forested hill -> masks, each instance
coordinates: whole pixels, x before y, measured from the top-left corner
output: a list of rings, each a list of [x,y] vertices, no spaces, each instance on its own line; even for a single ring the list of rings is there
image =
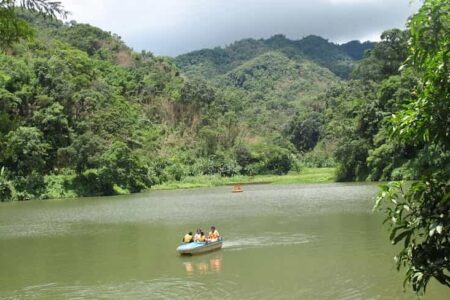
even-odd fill
[[[373,48],[375,44],[372,42],[365,42],[353,41],[340,45],[332,43],[318,36],[311,35],[299,40],[291,40],[280,34],[277,34],[268,39],[245,39],[234,43],[226,47],[222,48],[206,49],[195,51],[176,57],[175,62],[187,75],[210,79],[224,74],[238,67],[248,61],[268,52],[275,52],[282,53],[291,59],[301,61],[306,59],[316,63],[321,66],[329,69],[336,75],[342,78],[348,79],[355,65],[355,60],[359,60],[363,58],[365,51]]]
[[[396,112],[405,100],[416,82],[414,72],[399,73],[399,67],[406,57],[406,33],[396,29],[384,32],[378,44],[352,42],[342,45],[335,45],[319,37],[311,36],[294,42],[279,34],[266,40],[243,40],[224,48],[197,51],[174,58],[158,57],[149,52],[135,52],[121,41],[120,37],[89,25],[45,19],[23,11],[21,18],[34,26],[35,37],[15,43],[0,55],[0,200],[70,197],[137,192],[163,182],[181,180],[186,177],[207,175],[222,176],[269,174],[283,174],[309,166],[338,166],[338,180],[373,180],[395,178],[415,178],[425,161],[423,145],[410,145],[389,141],[385,118]]]
[[[68,197],[136,192],[160,182],[206,171],[215,172],[217,167],[207,158],[208,142],[199,137],[201,128],[207,125],[219,128],[225,111],[221,110],[214,90],[205,85],[193,84],[181,77],[178,70],[168,59],[155,57],[149,52],[136,53],[124,44],[119,37],[86,24],[67,23],[39,17],[23,12],[21,17],[31,23],[35,34],[33,39],[15,44],[0,55],[0,200]]]
[[[136,192],[169,180],[179,180],[187,176],[209,175],[228,176],[239,174],[281,174],[300,168],[296,147],[284,137],[284,129],[298,110],[338,80],[334,74],[306,59],[293,60],[288,53],[266,51],[260,56],[247,61],[228,74],[225,81],[230,85],[222,88],[189,76],[183,76],[170,58],[156,57],[149,52],[136,53],[122,42],[119,36],[89,25],[42,18],[27,12],[20,12],[21,18],[31,25],[35,34],[33,39],[20,41],[7,48],[0,58],[0,200],[70,197]],[[242,75],[249,72],[253,75],[242,82]]]
[[[235,103],[234,111],[239,119],[247,123],[251,132],[256,132],[268,135],[278,132],[285,131],[293,117],[298,114],[308,115],[323,108],[325,104],[323,96],[325,91],[350,77],[358,62],[355,58],[362,58],[366,50],[370,50],[375,44],[370,42],[362,43],[358,41],[353,41],[343,45],[337,45],[317,36],[309,36],[297,41],[291,40],[280,34],[265,40],[245,39],[234,43],[224,48],[205,49],[181,55],[175,58],[174,62],[180,69],[183,75],[188,78],[204,80],[221,91],[229,103]],[[311,133],[315,141],[318,137],[318,132]]]

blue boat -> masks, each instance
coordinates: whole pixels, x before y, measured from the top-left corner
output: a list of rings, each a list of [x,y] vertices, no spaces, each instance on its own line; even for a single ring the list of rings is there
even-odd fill
[[[192,255],[204,253],[214,251],[222,248],[223,240],[221,237],[219,240],[212,242],[199,242],[183,243],[179,246],[176,248],[177,252],[183,255]]]

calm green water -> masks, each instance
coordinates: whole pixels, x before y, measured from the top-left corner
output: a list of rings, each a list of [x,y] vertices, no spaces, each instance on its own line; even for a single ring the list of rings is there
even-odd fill
[[[228,188],[150,192],[128,196],[0,204],[0,299],[140,299],[209,298],[226,299],[412,299],[413,295],[402,291],[400,274],[396,272],[393,262],[394,249],[388,244],[386,229],[380,226],[382,216],[371,214],[372,198],[377,189],[375,185],[337,184],[318,185],[290,185],[280,186],[262,185],[246,186],[244,193],[232,194]],[[216,225],[226,241],[221,251],[194,257],[179,257],[174,250],[185,231],[201,226],[205,229],[212,224]],[[425,299],[449,299],[449,291],[432,282]]]

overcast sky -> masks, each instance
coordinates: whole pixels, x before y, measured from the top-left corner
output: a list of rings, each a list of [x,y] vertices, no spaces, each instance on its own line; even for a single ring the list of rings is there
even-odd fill
[[[319,35],[334,42],[340,43],[356,39],[363,40],[378,40],[380,34],[383,30],[396,27],[403,28],[408,16],[418,9],[420,2],[416,0],[411,6],[410,0],[124,0],[60,0],[71,13],[68,19],[91,24],[120,35],[127,44],[138,51],[144,49],[159,55],[175,55],[198,49],[226,45],[243,38],[266,38],[278,33],[284,34],[291,39],[298,39],[310,34]]]

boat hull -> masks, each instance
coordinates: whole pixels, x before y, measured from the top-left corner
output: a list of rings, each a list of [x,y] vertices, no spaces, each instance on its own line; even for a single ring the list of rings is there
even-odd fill
[[[224,241],[221,240],[214,242],[200,242],[186,243],[182,244],[177,248],[177,252],[182,255],[192,255],[201,254],[221,249],[222,247],[223,242]]]

